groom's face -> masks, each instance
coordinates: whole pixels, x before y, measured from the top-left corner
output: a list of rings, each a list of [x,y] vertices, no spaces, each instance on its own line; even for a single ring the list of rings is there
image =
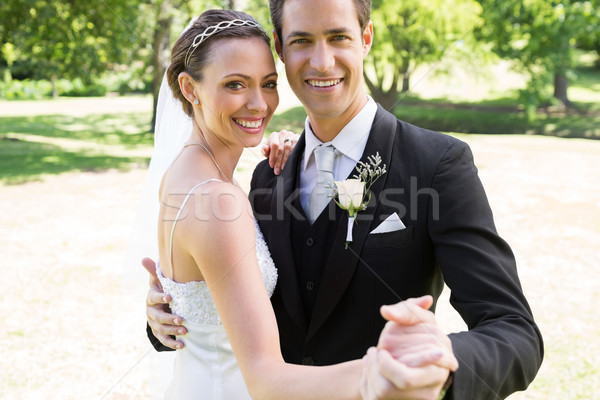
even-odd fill
[[[311,118],[330,119],[347,119],[359,111],[366,100],[363,79],[363,60],[369,51],[373,35],[371,22],[364,31],[360,27],[354,1],[344,0],[286,0],[283,7],[281,38],[276,38],[276,48],[285,65],[287,78],[293,91],[305,107]]]

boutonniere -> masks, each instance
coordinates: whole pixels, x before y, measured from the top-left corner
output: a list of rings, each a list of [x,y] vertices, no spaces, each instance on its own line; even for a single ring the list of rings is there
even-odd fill
[[[357,173],[351,179],[347,179],[343,181],[335,181],[333,189],[334,195],[334,200],[341,209],[348,211],[348,227],[345,248],[352,242],[352,232],[358,212],[366,209],[371,199],[371,194],[370,189],[374,182],[382,176],[386,172],[386,165],[382,164],[382,160],[378,152],[373,156],[367,156],[367,163],[359,161],[355,169]]]

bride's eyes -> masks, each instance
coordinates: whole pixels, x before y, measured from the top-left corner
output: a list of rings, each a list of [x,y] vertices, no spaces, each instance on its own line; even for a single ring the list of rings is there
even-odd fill
[[[230,82],[225,85],[226,88],[233,89],[238,90],[236,89],[241,89],[243,88],[243,84],[240,82]]]
[[[241,82],[230,82],[225,84],[225,88],[235,90],[239,90],[244,88],[246,86]],[[265,83],[264,82],[263,87],[271,89],[275,89],[277,86],[277,81],[269,81]]]

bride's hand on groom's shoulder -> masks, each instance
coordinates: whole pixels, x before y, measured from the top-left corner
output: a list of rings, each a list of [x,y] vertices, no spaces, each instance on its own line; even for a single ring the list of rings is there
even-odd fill
[[[275,175],[279,175],[283,169],[292,150],[301,135],[299,135],[289,131],[283,130],[281,131],[271,133],[269,137],[263,145],[262,152],[265,157],[269,158],[269,164],[274,170]]]
[[[146,300],[146,308],[147,320],[153,334],[163,345],[172,349],[180,349],[184,347],[183,341],[173,339],[173,336],[187,333],[186,328],[182,326],[183,320],[181,317],[170,313],[169,303],[172,299],[169,295],[164,293],[161,285],[156,273],[156,265],[154,261],[149,258],[144,258],[141,263],[150,275],[150,285]]]

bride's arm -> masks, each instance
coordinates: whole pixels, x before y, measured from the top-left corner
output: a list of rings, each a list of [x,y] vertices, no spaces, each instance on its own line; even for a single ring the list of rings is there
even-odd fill
[[[345,399],[360,398],[359,387],[363,363],[359,360],[323,367],[314,367],[286,364],[281,355],[276,319],[261,276],[256,256],[254,222],[250,205],[245,195],[238,189],[226,184],[212,183],[209,196],[196,196],[199,201],[195,202],[195,210],[187,212],[189,217],[179,222],[181,243],[197,263],[207,283],[220,315],[251,396],[256,399]]]

